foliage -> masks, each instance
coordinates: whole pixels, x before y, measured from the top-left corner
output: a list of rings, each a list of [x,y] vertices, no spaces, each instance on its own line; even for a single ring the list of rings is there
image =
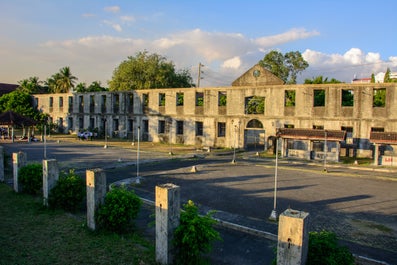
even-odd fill
[[[246,98],[246,113],[249,114],[264,114],[265,102],[264,98],[259,96],[252,96],[254,97],[250,97]]]
[[[325,231],[319,232],[309,232],[309,245],[308,252],[307,265],[317,265],[321,264],[326,265],[354,265],[354,257],[346,247],[340,246],[338,245],[338,241],[335,233]]]
[[[18,81],[19,87],[18,86],[18,91],[20,91],[24,93],[31,94],[45,93],[48,92],[46,87],[43,87],[42,84],[43,82],[39,80],[39,78],[35,76],[36,77],[31,77],[27,79],[24,79],[20,81]]]
[[[179,106],[183,106],[184,104],[184,94],[182,93],[177,93],[177,101],[176,105]]]
[[[391,74],[390,68],[387,68],[386,72],[384,76],[384,83],[389,83],[391,81],[390,76],[390,72]]]
[[[25,116],[35,119],[39,114],[39,113],[33,106],[33,100],[31,96],[29,93],[20,91],[17,90],[6,94],[0,97],[0,112],[4,112],[10,110],[22,115]]]
[[[310,65],[303,58],[300,52],[298,51],[293,52],[289,52],[283,55],[283,54],[277,51],[273,50],[266,54],[264,58],[258,62],[260,65],[268,70],[281,79],[286,83],[291,84],[296,84],[297,75],[308,67]]]
[[[173,63],[166,60],[166,58],[155,53],[150,55],[147,51],[142,52],[138,52],[135,57],[130,56],[125,60],[114,70],[112,79],[109,83],[109,91],[124,91],[140,89],[165,88],[169,88],[192,87],[192,78],[188,70],[182,70],[177,72]]]
[[[75,174],[74,170],[70,170],[68,174],[64,172],[61,173],[59,179],[54,187],[50,192],[48,200],[48,203],[51,208],[60,208],[69,211],[73,212],[81,208],[84,199],[86,195],[86,188],[83,179]]]
[[[227,95],[225,93],[221,93],[220,91],[219,98],[219,106],[226,106],[227,104]]]
[[[320,75],[321,76],[314,77],[311,79],[306,79],[304,80],[304,84],[333,84],[342,83],[342,82],[334,78],[330,78],[332,79],[328,81],[328,77],[327,76],[324,80],[324,77]]]
[[[386,90],[384,89],[374,89],[373,102],[373,107],[385,107],[386,97]]]
[[[129,190],[125,187],[116,187],[107,193],[105,199],[104,203],[100,205],[97,211],[95,216],[98,227],[111,231],[119,233],[127,232],[128,227],[131,223],[137,216],[139,212],[142,202],[140,198],[131,190]]]
[[[81,83],[77,84],[76,89],[75,87],[75,92],[81,93],[88,92],[98,92],[105,91],[109,90],[105,87],[102,87],[101,82],[99,81],[95,81],[91,83],[91,85],[87,87],[85,83]]]
[[[25,193],[35,195],[39,194],[42,189],[43,183],[43,169],[42,164],[37,163],[33,163],[27,165],[20,168],[18,172],[18,180],[22,186],[22,191]]]
[[[345,106],[353,106],[354,102],[354,97],[353,90],[342,90],[342,104],[340,105]]]
[[[313,105],[314,107],[325,106],[325,90],[314,90],[314,96],[313,94],[314,100]]]
[[[75,83],[78,78],[72,75],[71,70],[70,72],[70,67],[64,67],[60,69],[58,73],[56,73],[49,78],[47,79],[46,84],[48,87],[50,92],[53,93],[67,93],[74,88]]]
[[[187,204],[184,205],[184,210],[181,214],[180,219],[180,224],[176,229],[174,234],[173,245],[175,246],[176,252],[175,258],[176,264],[188,264],[192,265],[199,264],[203,262],[202,254],[210,252],[212,249],[212,243],[216,240],[220,240],[221,238],[218,232],[212,227],[216,222],[212,217],[213,212],[209,212],[204,216],[199,216],[198,208],[190,199]]]
[[[296,94],[295,90],[286,90],[285,93],[285,106],[287,107],[291,107],[295,106],[295,100]]]

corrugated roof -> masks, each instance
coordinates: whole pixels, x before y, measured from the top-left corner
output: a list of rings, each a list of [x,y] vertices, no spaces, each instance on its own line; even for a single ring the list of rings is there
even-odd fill
[[[389,144],[397,144],[397,132],[371,132],[370,135],[370,140],[372,143]]]
[[[328,130],[308,129],[286,128],[280,128],[278,134],[281,138],[291,139],[314,140],[324,140],[326,139],[330,141],[341,141],[345,140],[346,132],[347,131],[337,130]]]
[[[26,117],[12,111],[7,111],[0,114],[0,125],[22,126],[31,126],[36,124],[37,122],[34,120],[28,117]]]

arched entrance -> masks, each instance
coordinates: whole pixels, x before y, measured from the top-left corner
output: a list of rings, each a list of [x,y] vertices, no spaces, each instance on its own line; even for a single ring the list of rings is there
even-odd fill
[[[245,149],[249,151],[260,151],[264,150],[264,146],[265,140],[264,142],[265,131],[262,122],[256,119],[253,119],[248,122],[244,131],[244,137]]]

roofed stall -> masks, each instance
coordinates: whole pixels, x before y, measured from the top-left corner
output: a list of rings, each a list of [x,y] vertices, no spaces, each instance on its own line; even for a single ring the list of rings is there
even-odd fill
[[[394,147],[393,146],[397,145],[397,132],[370,132],[370,142],[374,144],[374,165],[380,165],[397,166],[397,156],[394,151]]]
[[[324,160],[325,158],[330,161],[339,161],[340,149],[340,142],[345,140],[346,132],[341,130],[331,130],[309,129],[286,128],[282,128],[278,130],[277,136],[282,139],[282,156],[304,158],[308,160]]]

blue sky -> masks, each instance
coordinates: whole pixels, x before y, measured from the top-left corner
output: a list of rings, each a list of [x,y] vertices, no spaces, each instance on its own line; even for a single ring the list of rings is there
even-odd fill
[[[69,66],[79,82],[89,83],[100,80],[105,87],[117,66],[128,57],[145,50],[162,55],[175,64],[177,69],[189,69],[196,83],[199,62],[204,63],[201,86],[226,86],[264,57],[270,50],[277,50],[281,52],[300,51],[310,66],[301,75],[298,82],[320,75],[349,82],[355,77],[362,78],[383,72],[389,67],[393,71],[397,71],[397,0],[359,1],[350,0],[300,1],[256,1],[252,0],[240,1],[207,0],[197,1],[159,1],[149,0],[143,1],[127,0],[111,1],[89,0],[0,0],[0,83],[16,83],[23,79],[35,76],[44,81],[65,66]]]

